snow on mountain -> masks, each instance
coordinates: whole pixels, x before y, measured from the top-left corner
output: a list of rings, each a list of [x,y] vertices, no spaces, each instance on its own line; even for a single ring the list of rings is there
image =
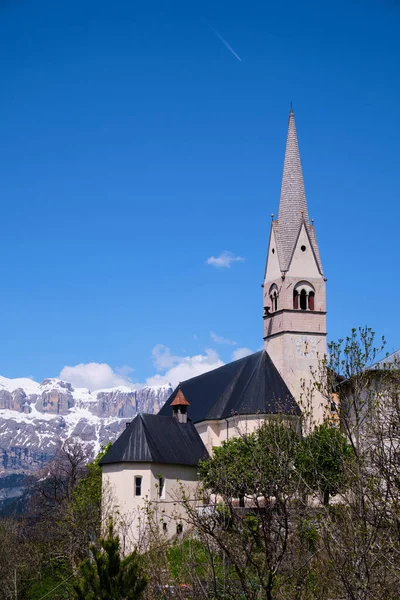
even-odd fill
[[[10,379],[0,376],[0,389],[4,389],[11,392],[20,388],[29,394],[37,393],[40,385],[36,382],[31,379],[27,378],[20,378]]]
[[[91,391],[85,388],[74,388],[71,384],[58,379],[46,379],[40,384],[27,378],[9,379],[0,376],[0,476],[16,473],[33,473],[51,459],[61,443],[71,437],[79,439],[93,456],[109,441],[113,441],[125,427],[125,423],[131,420],[138,412],[157,413],[172,392],[171,385],[153,386],[133,389],[123,386],[110,389]]]

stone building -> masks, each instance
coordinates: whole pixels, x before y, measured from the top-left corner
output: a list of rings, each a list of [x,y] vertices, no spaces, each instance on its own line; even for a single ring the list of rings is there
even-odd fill
[[[197,462],[217,445],[242,431],[251,433],[264,419],[281,414],[296,420],[301,415],[303,390],[311,385],[311,370],[317,370],[319,359],[326,354],[326,285],[314,225],[309,220],[293,110],[290,110],[278,218],[272,221],[263,284],[264,349],[251,355],[179,384],[157,415],[138,415],[127,428],[102,460],[103,478],[112,488],[121,511],[136,511],[149,499],[156,503],[162,514],[171,514],[171,506],[175,507],[179,480],[184,480],[190,493],[194,492],[197,482]],[[324,416],[325,402],[315,390],[311,402],[313,422],[320,422]],[[163,530],[169,538],[177,532],[167,526],[163,518]],[[138,521],[134,521],[133,530],[139,530]]]

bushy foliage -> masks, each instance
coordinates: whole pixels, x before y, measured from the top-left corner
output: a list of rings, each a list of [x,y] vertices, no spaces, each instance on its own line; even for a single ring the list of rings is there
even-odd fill
[[[278,493],[284,487],[288,489],[293,482],[293,472],[292,468],[300,440],[299,436],[292,428],[290,424],[280,420],[265,421],[255,432],[224,441],[219,447],[214,448],[213,456],[201,462],[199,469],[201,479],[205,488],[216,494],[226,497],[239,498],[245,496],[263,495],[268,496]]]
[[[40,600],[44,597],[48,600],[70,600],[73,594],[73,576],[64,563],[58,564],[55,562],[50,566],[43,569],[38,580],[33,583],[29,588],[27,593],[27,597],[30,600]]]
[[[120,556],[120,543],[119,536],[115,534],[112,520],[110,520],[107,536],[100,539],[99,543],[91,546],[89,558],[80,566],[81,577],[74,587],[77,600],[138,600],[142,597],[147,584],[138,554],[134,552],[124,558]]]
[[[31,600],[42,598],[45,594],[47,600],[57,600],[71,597],[73,574],[78,564],[88,556],[90,545],[100,537],[102,504],[101,469],[98,463],[108,448],[103,449],[99,455],[93,462],[87,463],[87,457],[81,445],[70,441],[61,448],[53,461],[46,469],[35,487],[27,515],[18,519],[0,519],[0,545],[2,550],[0,560],[0,597],[5,599],[19,597]]]
[[[353,456],[352,448],[343,434],[333,423],[325,422],[316,427],[302,442],[297,448],[295,462],[297,472],[311,490],[321,492],[323,496],[325,505],[329,500],[329,496],[336,494],[348,485],[348,466]]]
[[[77,483],[71,495],[71,499],[67,506],[61,526],[69,531],[72,547],[74,564],[76,564],[85,558],[93,541],[98,539],[100,535],[101,523],[102,501],[102,474],[99,462],[108,450],[112,443],[110,443],[102,449],[95,460],[87,464],[84,471],[83,476]]]
[[[200,475],[205,488],[223,497],[231,497],[276,496],[282,489],[287,493],[292,492],[304,482],[309,490],[323,493],[325,500],[345,487],[347,480],[346,466],[353,454],[352,449],[345,437],[333,423],[325,422],[315,428],[309,435],[302,439],[289,423],[279,420],[272,420],[264,423],[255,432],[225,441],[214,449],[213,456],[200,463]]]

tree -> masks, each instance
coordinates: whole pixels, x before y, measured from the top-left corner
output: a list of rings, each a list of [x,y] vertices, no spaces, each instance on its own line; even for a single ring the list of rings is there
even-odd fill
[[[252,467],[254,451],[257,444],[257,438],[255,434],[251,434],[234,438],[222,442],[221,446],[214,448],[213,456],[199,463],[199,471],[204,487],[211,492],[226,497],[241,498],[248,494],[253,494],[256,484],[253,476]]]
[[[218,549],[230,567],[229,574],[231,585],[224,588],[224,595],[220,596],[216,585],[214,597],[257,599],[311,600],[330,598],[348,598],[352,600],[366,600],[383,597],[394,600],[400,588],[400,415],[400,372],[398,359],[379,361],[385,340],[375,348],[374,334],[369,328],[354,329],[346,339],[330,345],[330,354],[321,361],[314,385],[325,396],[327,405],[336,399],[340,417],[335,426],[327,422],[314,428],[304,427],[308,435],[302,440],[284,422],[268,421],[258,432],[223,444],[200,468],[206,505],[201,510],[186,501],[188,521],[197,531],[199,539],[214,552]],[[325,503],[310,501],[309,491],[322,493]],[[246,496],[245,508],[238,508],[236,497]],[[335,495],[335,503],[328,504],[329,495]],[[208,500],[210,489],[215,495]]]
[[[66,508],[65,515],[62,525],[69,533],[70,554],[74,566],[87,557],[91,544],[100,537],[101,529],[104,518],[108,518],[108,512],[110,508],[107,504],[107,489],[102,490],[102,474],[99,462],[111,446],[111,442],[102,449],[95,460],[86,465],[83,475],[76,484]]]
[[[41,562],[40,549],[30,540],[23,522],[24,521],[9,517],[5,518],[0,518],[0,596],[1,600],[14,600],[16,597],[21,598],[28,597],[27,592],[35,578],[36,574]]]
[[[371,598],[397,598],[400,587],[400,573],[398,567],[400,556],[399,512],[400,502],[400,413],[398,404],[400,377],[398,360],[396,356],[379,360],[385,346],[384,338],[375,347],[375,333],[369,328],[352,329],[350,336],[329,345],[329,356],[322,364],[325,374],[315,382],[329,402],[333,389],[339,400],[341,426],[352,452],[352,459],[345,463],[345,476],[349,484],[349,490],[343,490],[335,506],[322,512],[319,517],[319,528],[321,535],[320,563],[329,571],[336,595],[358,600],[365,600]]]
[[[253,498],[258,495],[271,496],[277,494],[282,487],[286,489],[293,483],[292,470],[297,447],[300,441],[299,436],[294,429],[291,422],[286,422],[280,419],[275,419],[262,423],[254,433],[241,435],[223,442],[219,447],[214,448],[213,456],[200,462],[199,469],[201,479],[204,487],[213,493],[221,495],[224,499],[248,497]]]
[[[296,452],[295,465],[299,475],[311,490],[321,492],[323,496],[324,505],[328,505],[330,495],[335,495],[344,488],[348,482],[346,478],[348,462],[353,456],[352,449],[343,433],[333,424],[326,421],[314,429],[299,445]]]
[[[147,584],[140,562],[139,555],[135,552],[122,559],[120,555],[120,543],[119,536],[115,534],[112,520],[110,520],[106,537],[100,539],[99,544],[91,547],[91,557],[82,563],[80,568],[81,574],[80,580],[74,586],[77,600],[138,600],[142,597]]]
[[[72,496],[77,485],[80,480],[85,475],[86,465],[90,459],[90,455],[78,441],[73,439],[68,439],[59,448],[51,462],[44,467],[41,474],[35,486],[35,512],[44,516],[48,513],[52,513],[56,508],[58,510],[72,500]]]
[[[293,421],[273,418],[263,423],[253,434],[232,438],[214,450],[214,455],[200,464],[200,474],[204,490],[203,500],[208,504],[205,510],[200,511],[183,497],[189,522],[197,531],[204,546],[221,552],[229,566],[228,577],[223,583],[224,597],[256,599],[262,597],[269,600],[276,597],[277,589],[282,587],[287,571],[287,563],[289,556],[296,567],[300,568],[307,557],[306,553],[296,553],[293,531],[300,528],[299,523],[303,518],[303,511],[299,509],[302,502],[297,474],[294,468],[296,453],[301,438],[293,426]],[[243,498],[242,507],[238,507],[237,498]],[[211,500],[207,502],[211,492]]]
[[[93,462],[88,462],[90,457],[83,447],[76,441],[68,440],[60,449],[35,486],[35,494],[30,505],[31,519],[35,526],[35,533],[43,548],[47,547],[49,565],[55,560],[58,566],[63,561],[67,568],[73,571],[82,560],[87,557],[90,545],[100,537],[102,513],[102,477],[99,462],[109,447],[103,448]]]
[[[40,558],[30,582],[28,597],[34,599],[45,595],[48,600],[70,597],[72,580],[79,564],[89,556],[90,546],[100,538],[103,520],[111,507],[106,503],[107,495],[106,489],[103,503],[101,469],[98,463],[108,448],[103,449],[95,460],[88,463],[89,456],[79,443],[69,440],[58,451],[53,461],[49,464],[36,485],[27,516],[21,528]]]

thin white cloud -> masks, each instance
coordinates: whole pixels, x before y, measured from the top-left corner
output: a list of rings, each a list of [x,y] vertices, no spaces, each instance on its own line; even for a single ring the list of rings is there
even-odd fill
[[[87,388],[92,391],[107,389],[123,386],[133,389],[139,389],[145,386],[156,386],[169,384],[175,387],[181,382],[219,367],[225,364],[214,349],[205,349],[203,353],[192,356],[182,356],[173,354],[169,348],[162,344],[157,344],[152,351],[153,362],[158,373],[148,378],[145,383],[133,383],[130,377],[134,370],[132,367],[126,365],[114,369],[105,363],[83,363],[73,366],[65,366],[61,371],[58,378],[67,382],[78,388]],[[248,347],[236,348],[232,353],[231,359],[236,360],[253,353]],[[221,337],[212,332],[211,337],[215,342],[225,344],[236,344],[236,342]]]
[[[87,388],[91,390],[106,389],[121,386],[126,386],[132,388],[137,388],[138,386],[133,384],[128,374],[134,369],[125,366],[114,371],[107,363],[83,363],[73,366],[65,366],[61,371],[58,378],[70,383],[75,387],[80,387]]]
[[[183,360],[185,359],[180,356],[172,354],[169,348],[162,344],[157,344],[152,351],[153,362],[157,370],[161,371],[172,367]]]
[[[132,367],[128,365],[122,365],[121,367],[117,367],[115,368],[115,372],[119,375],[125,378],[130,379],[131,374],[136,370]]]
[[[160,372],[148,378],[145,383],[133,383],[129,375],[135,370],[127,365],[114,369],[105,363],[83,363],[73,366],[65,366],[61,371],[58,378],[67,382],[78,388],[87,388],[92,391],[107,389],[123,386],[133,389],[139,389],[145,386],[156,386],[169,384],[175,387],[179,382],[204,373],[218,367],[223,366],[224,362],[220,359],[216,351],[212,349],[206,349],[203,354],[191,356],[184,356],[174,355],[169,348],[161,344],[157,344],[153,349],[152,354],[155,367]]]
[[[182,357],[174,355],[170,352],[170,349],[162,345],[157,345],[153,350],[153,356],[156,368],[160,370],[167,368],[165,374],[158,374],[145,380],[147,385],[160,385],[170,383],[174,388],[180,382],[204,373],[216,368],[224,365],[224,363],[219,357],[216,351],[212,349],[206,349],[204,354],[192,356]],[[170,364],[169,368],[165,366]]]
[[[240,256],[235,256],[232,252],[228,251],[223,251],[218,257],[212,256],[207,259],[206,263],[213,266],[217,268],[230,268],[232,263],[236,262],[240,262],[244,261],[244,258]]]
[[[254,354],[252,350],[246,347],[242,347],[234,350],[231,357],[233,362],[234,361],[243,358],[252,354]]]
[[[211,339],[218,344],[233,345],[237,345],[237,342],[227,338],[222,337],[216,334],[215,332],[211,331],[210,334]]]
[[[223,37],[218,31],[209,24],[208,24],[210,28],[213,32],[218,38],[233,55],[241,62],[242,62],[242,60],[239,56],[233,49],[230,45]]]

